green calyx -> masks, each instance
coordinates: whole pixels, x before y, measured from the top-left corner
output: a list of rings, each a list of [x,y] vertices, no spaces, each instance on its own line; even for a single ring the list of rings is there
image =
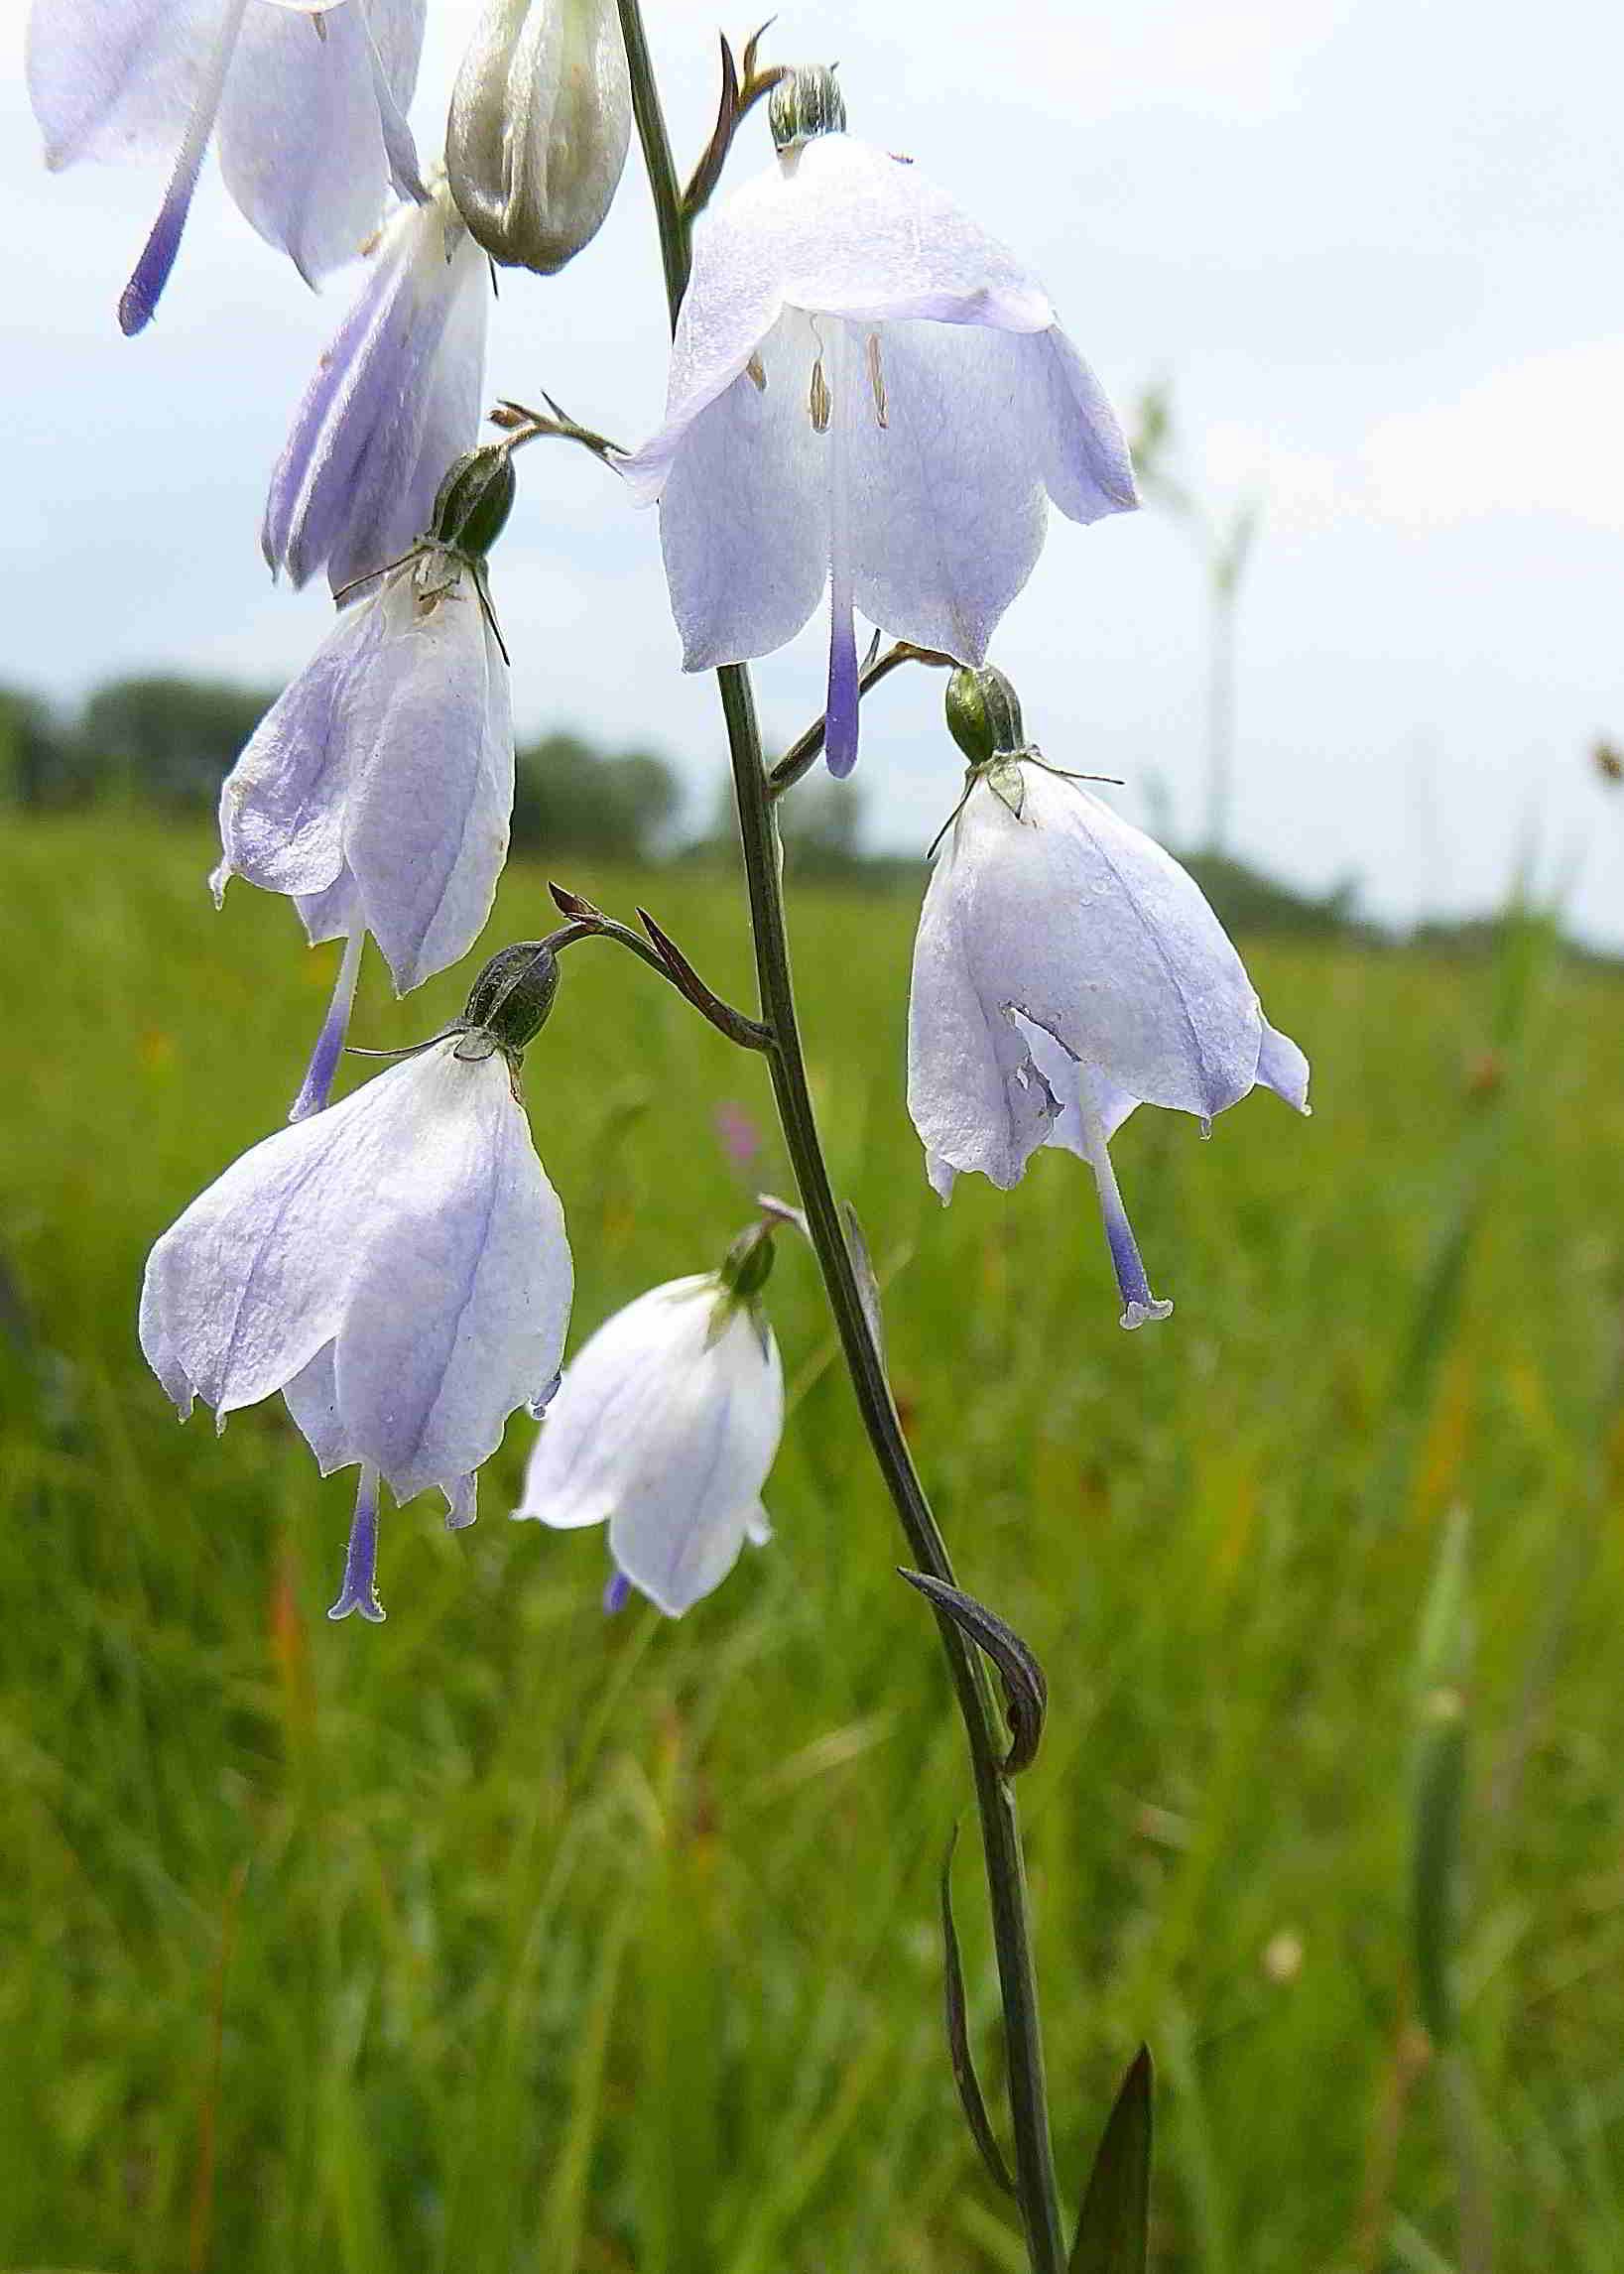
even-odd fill
[[[946,722],[957,746],[972,766],[985,766],[996,758],[1025,755],[1027,751],[1020,701],[1009,680],[995,667],[959,667],[950,675],[944,700]]]
[[[457,459],[444,476],[435,502],[430,533],[432,541],[474,561],[482,561],[503,531],[516,496],[516,480],[509,447],[504,442],[479,446]]]
[[[773,1238],[776,1227],[771,1221],[759,1221],[744,1231],[733,1241],[716,1275],[731,1308],[752,1302],[764,1286],[771,1272],[774,1260]]]
[[[546,941],[517,943],[501,950],[484,965],[474,982],[463,1014],[466,1027],[486,1034],[510,1056],[517,1058],[534,1038],[550,1014],[559,986],[559,964],[553,947]]]
[[[846,131],[846,107],[830,66],[799,66],[787,71],[769,96],[769,123],[776,149],[782,154],[816,135]]]

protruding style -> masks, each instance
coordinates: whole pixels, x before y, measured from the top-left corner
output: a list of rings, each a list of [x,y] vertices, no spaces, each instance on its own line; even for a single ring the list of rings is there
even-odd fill
[[[206,149],[213,137],[227,190],[253,227],[312,283],[356,254],[379,219],[391,185],[406,198],[423,194],[405,112],[416,84],[427,0],[35,0],[26,41],[30,95],[53,171],[84,159],[160,156],[174,161],[170,189],[118,310],[122,329],[137,333],[151,319],[176,258]]]

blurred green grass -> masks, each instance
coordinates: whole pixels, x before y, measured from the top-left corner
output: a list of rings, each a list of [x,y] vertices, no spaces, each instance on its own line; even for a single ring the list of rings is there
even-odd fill
[[[0,1899],[0,2265],[139,2274],[1020,2274],[1022,2251],[963,2135],[941,2040],[935,1871],[967,1783],[929,1616],[892,1574],[899,1549],[833,1355],[809,1257],[785,1246],[771,1292],[795,1409],[768,1497],[779,1539],[679,1626],[643,1607],[601,1618],[602,1542],[506,1525],[530,1425],[485,1471],[479,1527],[449,1538],[425,1499],[386,1522],[382,1630],[329,1626],[351,1485],[321,1481],[279,1408],[178,1430],[133,1340],[143,1253],[195,1191],[285,1112],[331,979],[283,905],[237,887],[216,917],[197,831],[70,819],[7,831],[0,962],[18,978],[5,1122],[0,1754],[6,1801]],[[881,1269],[895,1384],[964,1580],[1021,1628],[1046,1663],[1055,1704],[1025,1800],[1062,2168],[1074,2195],[1125,2062],[1148,2037],[1162,2069],[1153,2262],[1167,2274],[1371,2274],[1455,2267],[1456,2163],[1417,2018],[1406,1883],[1417,1624],[1449,1510],[1470,1510],[1471,1740],[1456,1995],[1500,2269],[1615,2274],[1624,2261],[1624,1678],[1620,1460],[1608,1379],[1623,1277],[1624,989],[1514,923],[1496,962],[1467,966],[1317,947],[1249,956],[1271,1014],[1314,1059],[1314,1119],[1255,1096],[1201,1142],[1182,1117],[1139,1114],[1115,1150],[1167,1327],[1122,1335],[1087,1179],[1057,1155],[1008,1199],[968,1180],[944,1213],[928,1192],[901,1095],[910,906],[812,894],[794,910],[803,1008],[829,1156]],[[582,948],[526,1072],[536,1141],[565,1203],[578,1270],[577,1336],[649,1283],[710,1265],[746,1210],[714,1126],[724,1101],[769,1124],[763,1077],[628,957]],[[715,985],[750,1000],[742,909],[724,880],[580,872],[564,879],[622,915],[644,897]],[[369,963],[355,1037],[380,1046],[427,1034],[459,1006],[467,969],[397,1006]],[[971,1857],[960,1855],[957,1898],[977,2038],[994,2084],[996,2005]],[[509,873],[489,945],[548,928],[543,874]],[[770,1138],[755,1182],[789,1190]]]

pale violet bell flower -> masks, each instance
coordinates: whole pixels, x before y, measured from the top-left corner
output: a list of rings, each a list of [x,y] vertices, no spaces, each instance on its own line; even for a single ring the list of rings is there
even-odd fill
[[[335,593],[400,559],[428,525],[431,509],[445,471],[475,442],[481,414],[490,283],[487,263],[440,181],[427,201],[399,209],[375,249],[361,295],[317,366],[272,477],[262,527],[262,548],[269,566],[299,587],[325,566]]]
[[[1046,1144],[1071,1149],[1093,1170],[1127,1327],[1167,1316],[1172,1306],[1153,1296],[1115,1178],[1107,1141],[1140,1102],[1188,1112],[1205,1123],[1261,1084],[1306,1113],[1309,1067],[1298,1046],[1269,1026],[1237,953],[1192,878],[1152,839],[1030,753],[1005,753],[973,771],[970,787],[934,865],[917,936],[910,1002],[907,1097],[933,1186],[945,1202],[958,1174],[980,1172],[1004,1190],[1019,1182],[1034,1151]]]
[[[343,1046],[365,935],[376,938],[401,994],[465,954],[485,928],[506,854],[515,781],[508,667],[490,600],[484,558],[507,517],[515,487],[510,455],[499,443],[468,454],[448,474],[435,505],[434,527],[413,554],[346,608],[312,663],[269,711],[222,786],[219,809],[222,857],[210,880],[218,904],[232,875],[293,897],[312,945],[341,936],[347,943],[330,1005],[291,1119],[324,1107]]]
[[[250,223],[312,282],[355,256],[376,224],[392,183],[407,197],[421,194],[416,156],[404,114],[416,84],[427,0],[34,0],[27,33],[26,63],[30,95],[54,172],[81,160],[158,156],[174,163],[168,194],[118,308],[122,329],[136,333],[150,320],[173,265],[211,135],[227,190]]]
[[[603,1324],[566,1367],[541,1427],[515,1516],[562,1529],[607,1523],[609,1552],[616,1572],[670,1616],[680,1616],[729,1575],[747,1538],[759,1546],[772,1536],[760,1495],[782,1435],[785,1395],[775,1337],[749,1302],[730,1295],[716,1273],[682,1278],[647,1292]],[[611,1581],[611,1605],[622,1590]]]
[[[382,579],[373,592],[345,609],[312,662],[269,711],[223,784],[219,808],[222,859],[211,880],[217,899],[232,875],[298,899],[312,943],[347,933],[353,921],[377,939],[401,994],[461,957],[479,937],[490,911],[507,848],[515,773],[508,669],[480,595],[478,568],[456,553],[431,545]]]
[[[727,199],[701,226],[673,345],[665,425],[620,465],[639,503],[658,501],[668,586],[688,672],[762,656],[795,636],[830,590],[826,756],[836,775],[850,771],[857,747],[858,668],[853,609],[895,636],[979,664],[998,620],[1031,574],[1044,540],[1047,496],[1079,523],[1133,508],[1138,503],[1126,442],[1112,410],[1037,280],[913,166],[838,131],[808,131],[793,98],[819,74],[798,73],[783,106],[774,95],[778,165]],[[826,90],[823,116],[844,124],[837,97]]]
[[[346,1584],[332,1612],[380,1616],[372,1579],[379,1477],[403,1501],[433,1486],[443,1492],[453,1527],[473,1521],[476,1472],[500,1443],[511,1412],[544,1396],[559,1368],[571,1299],[571,1262],[560,1202],[536,1155],[508,1054],[481,1030],[464,1028],[383,1073],[325,1111],[268,1137],[230,1167],[157,1242],[148,1261],[139,1314],[142,1350],[184,1419],[199,1397],[224,1418],[280,1391],[323,1473],[362,1464]]]

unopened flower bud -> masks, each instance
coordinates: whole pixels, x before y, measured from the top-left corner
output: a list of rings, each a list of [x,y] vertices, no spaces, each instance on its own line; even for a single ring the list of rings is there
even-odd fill
[[[972,766],[988,764],[995,756],[1023,753],[1026,749],[1021,708],[1016,693],[1004,673],[992,667],[959,667],[949,678],[944,698],[946,723],[958,747]]]
[[[506,443],[487,444],[463,454],[449,469],[440,484],[434,507],[432,533],[436,542],[482,561],[505,527],[516,493],[516,478]]]
[[[592,239],[606,216],[625,164],[631,128],[631,95],[625,52],[615,0],[489,0],[458,72],[447,122],[446,163],[451,192],[473,236],[496,261],[548,274],[561,269]]]
[[[548,942],[520,942],[500,951],[487,962],[475,980],[463,1015],[468,1026],[486,1033],[509,1054],[523,1052],[551,1013],[559,982],[558,958]]]
[[[769,122],[776,149],[781,153],[817,135],[846,132],[846,108],[832,69],[826,66],[801,66],[790,70],[774,87],[769,98]]]

